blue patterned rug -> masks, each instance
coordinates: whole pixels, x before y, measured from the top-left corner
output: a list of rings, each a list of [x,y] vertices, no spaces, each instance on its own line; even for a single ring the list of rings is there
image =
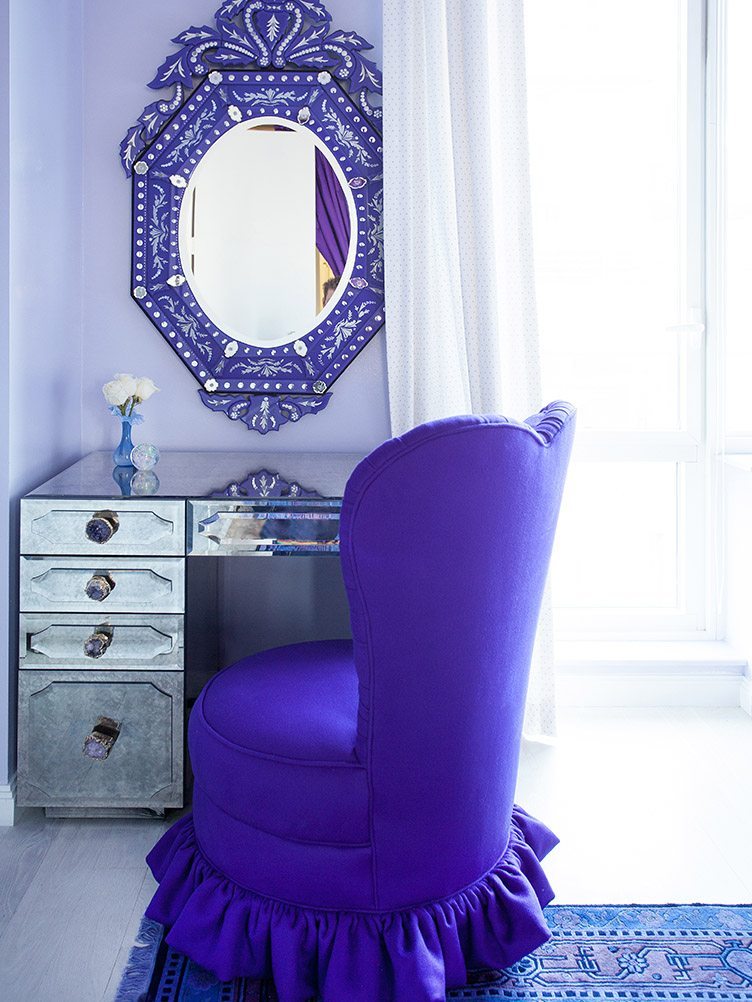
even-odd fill
[[[554,935],[548,944],[507,971],[483,972],[467,987],[450,992],[450,1000],[526,1002],[591,1002],[596,999],[611,1002],[752,1002],[752,906],[709,905],[627,906],[550,906],[545,912]],[[162,926],[144,920],[115,1002],[278,1002],[272,986],[244,980],[223,984],[163,943]]]

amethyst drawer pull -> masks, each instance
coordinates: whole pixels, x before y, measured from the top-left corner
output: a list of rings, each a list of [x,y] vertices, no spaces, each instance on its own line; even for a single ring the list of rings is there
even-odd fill
[[[120,733],[121,722],[105,716],[101,716],[97,720],[90,734],[85,738],[83,746],[83,753],[86,757],[101,761],[107,759]]]
[[[116,583],[110,574],[95,574],[90,578],[85,587],[85,592],[89,599],[99,602],[106,600],[115,588]]]
[[[101,657],[105,654],[112,642],[113,638],[113,632],[111,628],[103,627],[99,627],[96,631],[87,638],[83,646],[83,650],[86,657],[93,659],[97,659]]]
[[[104,511],[96,512],[88,521],[85,528],[85,535],[89,541],[98,544],[104,544],[111,540],[114,535],[118,530],[120,525],[117,513],[108,510]]]

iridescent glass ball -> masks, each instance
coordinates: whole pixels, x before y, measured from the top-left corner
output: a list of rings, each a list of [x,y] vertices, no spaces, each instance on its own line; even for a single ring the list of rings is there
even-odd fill
[[[160,483],[159,479],[153,470],[139,470],[133,474],[130,484],[132,494],[139,496],[153,495],[157,493],[159,489]]]
[[[160,454],[158,448],[151,444],[142,443],[134,447],[131,453],[131,462],[134,467],[139,470],[151,470],[156,466],[160,458]]]

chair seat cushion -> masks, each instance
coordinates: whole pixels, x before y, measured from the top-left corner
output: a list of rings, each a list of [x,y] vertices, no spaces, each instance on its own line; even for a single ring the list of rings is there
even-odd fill
[[[218,674],[205,688],[203,711],[208,723],[230,740],[249,750],[305,760],[355,761],[356,726],[358,702],[358,682],[350,640],[334,640],[279,647],[244,659]]]
[[[215,676],[203,690],[190,717],[189,744],[196,782],[203,794],[240,821],[277,837],[332,844],[366,844],[369,838],[367,774],[355,755],[358,701],[358,685],[350,641],[327,641],[282,647],[246,658]]]

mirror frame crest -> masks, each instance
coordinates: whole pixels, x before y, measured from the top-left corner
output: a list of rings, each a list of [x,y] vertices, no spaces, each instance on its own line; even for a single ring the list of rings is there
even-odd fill
[[[198,393],[204,405],[263,434],[325,408],[331,398],[330,387],[384,324],[382,111],[372,98],[381,93],[381,72],[363,53],[373,47],[357,33],[332,29],[330,16],[323,4],[306,0],[226,0],[215,14],[215,26],[190,27],[172,40],[182,48],[168,57],[149,86],[153,89],[172,88],[171,96],[149,104],[121,143],[121,161],[127,175],[133,177],[132,297],[201,385]],[[228,336],[203,313],[182,270],[178,242],[180,210],[189,180],[202,158],[219,138],[239,123],[272,115],[311,130],[318,141],[323,142],[347,179],[356,208],[356,248],[354,269],[335,306],[318,325],[289,344],[263,347],[242,344]]]

